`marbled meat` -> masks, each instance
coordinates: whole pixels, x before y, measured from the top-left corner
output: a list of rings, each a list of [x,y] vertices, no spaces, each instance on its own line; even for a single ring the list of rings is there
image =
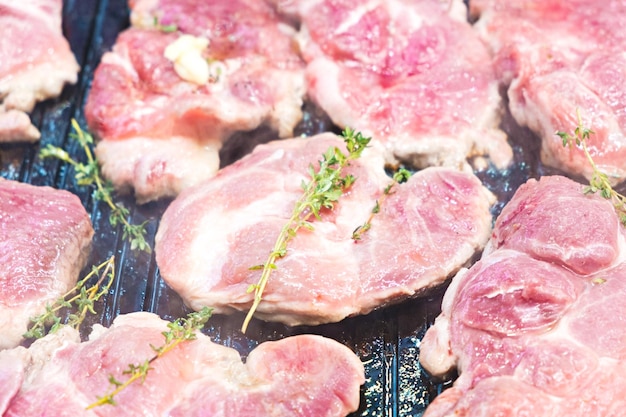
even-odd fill
[[[474,0],[470,3],[474,16],[481,16],[475,26],[493,52],[496,69],[501,84],[506,87],[511,114],[521,126],[529,126],[541,139],[541,158],[544,163],[562,170],[570,175],[591,177],[592,169],[583,152],[578,147],[564,147],[561,138],[554,133],[560,131],[571,133],[578,124],[577,115],[579,111],[584,126],[595,131],[588,142],[591,155],[597,166],[618,182],[626,177],[626,53],[626,32],[622,26],[626,15],[626,3],[620,0],[599,1],[591,0],[520,0],[512,1]]]
[[[313,0],[287,1],[273,0],[280,11],[299,20],[301,25],[298,37],[303,57],[307,63],[307,90],[309,97],[328,113],[334,123],[341,127],[352,127],[374,138],[374,143],[383,147],[390,163],[399,160],[417,167],[440,166],[468,167],[467,157],[488,154],[495,165],[502,168],[511,161],[512,152],[504,132],[499,129],[501,101],[488,50],[466,21],[466,8],[461,0],[446,1],[432,0]]]
[[[95,73],[85,112],[90,129],[100,140],[95,150],[104,174],[120,190],[133,190],[138,201],[143,202],[177,195],[182,189],[211,177],[219,167],[218,152],[224,140],[234,132],[252,130],[264,124],[270,126],[282,137],[289,137],[302,116],[301,108],[305,92],[304,77],[304,64],[297,53],[293,40],[294,30],[279,19],[277,14],[262,0],[214,0],[210,2],[187,0],[132,0],[132,27],[120,34],[112,51],[105,54]],[[179,45],[170,52],[165,52],[174,44]]]
[[[48,187],[42,187],[6,180],[0,178],[0,349],[16,346],[22,339],[22,334],[26,332],[30,317],[43,313],[48,302],[52,303],[73,287],[88,256],[94,232],[89,217],[78,198],[69,192]]]
[[[360,398],[360,385],[364,383],[364,367],[358,357],[345,346],[333,340],[315,335],[291,336],[278,341],[261,343],[248,356],[244,365],[237,350],[211,342],[207,336],[198,332],[196,340],[185,342],[151,363],[147,377],[128,386],[114,398],[116,405],[104,405],[88,410],[88,406],[110,391],[109,375],[123,382],[128,377],[122,373],[131,364],[139,364],[154,356],[153,346],[162,346],[164,342],[163,332],[168,330],[166,322],[153,313],[139,312],[118,316],[109,329],[96,325],[88,341],[81,343],[77,331],[67,327],[36,342],[28,349],[21,347],[0,352],[0,415],[7,417],[46,415],[74,417],[81,416],[163,416],[180,417],[207,416],[340,417],[357,410]]]
[[[358,179],[331,211],[324,210],[321,221],[314,221],[315,231],[301,230],[288,246],[288,254],[277,262],[257,313],[258,317],[291,325],[335,322],[408,297],[441,283],[472,259],[483,247],[490,235],[492,218],[490,212],[493,196],[474,175],[447,168],[435,167],[418,172],[406,183],[399,186],[384,202],[379,213],[374,216],[371,229],[357,242],[352,240],[352,232],[367,220],[377,200],[391,180],[385,172],[383,156],[371,148],[347,170]],[[247,292],[248,286],[258,281],[261,271],[249,269],[265,262],[281,229],[290,217],[295,203],[302,193],[301,182],[310,180],[307,174],[308,164],[315,164],[330,145],[346,149],[340,138],[330,132],[308,138],[288,139],[258,146],[251,154],[223,169],[213,178],[201,185],[184,191],[164,212],[155,240],[156,259],[162,278],[194,309],[210,306],[221,312],[249,309],[255,294]]]
[[[496,221],[492,237],[480,262],[456,275],[444,296],[441,313],[422,341],[420,359],[424,367],[434,374],[441,375],[456,367],[460,375],[452,387],[437,397],[427,410],[426,417],[527,415],[537,416],[620,416],[624,414],[622,398],[626,398],[626,344],[626,306],[622,300],[626,294],[625,231],[610,201],[595,194],[584,194],[582,185],[564,177],[551,176],[532,180],[521,186]]]
[[[76,83],[79,67],[67,41],[63,36],[61,22],[63,1],[59,0],[0,0],[0,25],[2,29],[0,40],[0,142],[25,141],[37,141],[40,137],[40,132],[31,122],[27,113],[32,111],[36,103],[59,95],[66,83]]]

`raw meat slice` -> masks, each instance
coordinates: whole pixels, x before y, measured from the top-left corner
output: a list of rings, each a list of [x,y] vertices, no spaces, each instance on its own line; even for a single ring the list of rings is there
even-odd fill
[[[372,227],[357,244],[351,238],[354,230],[367,219],[376,201],[390,181],[384,170],[383,156],[367,148],[363,155],[348,168],[358,179],[331,212],[326,211],[313,232],[301,231],[289,244],[287,256],[278,260],[258,310],[258,317],[291,325],[335,322],[413,295],[443,282],[482,249],[490,234],[492,217],[489,211],[494,196],[471,174],[445,168],[430,168],[417,173],[387,198],[373,221]],[[301,181],[308,181],[307,167],[320,159],[329,146],[346,147],[337,136],[329,133],[305,139],[290,139],[259,146],[247,157],[221,170],[218,175],[200,186],[185,191],[165,210],[155,241],[156,260],[162,277],[194,310],[209,305],[224,313],[251,307],[253,294],[246,292],[249,285],[258,282],[260,271],[249,268],[265,262],[281,229],[291,215],[295,202],[302,195]]]
[[[512,157],[512,151],[506,140],[504,132],[498,129],[501,100],[487,49],[466,21],[466,9],[462,1],[414,0],[346,0],[286,1],[275,0],[280,10],[301,20],[299,39],[303,56],[307,64],[308,95],[325,110],[336,124],[342,127],[349,126],[372,136],[388,153],[389,162],[400,160],[420,167],[439,165],[468,167],[466,160],[469,156],[489,154],[493,162],[500,167],[507,166]]]
[[[443,299],[441,314],[427,332],[421,344],[420,362],[432,374],[443,375],[456,366],[460,375],[451,388],[435,399],[424,416],[480,416],[515,415],[552,416],[622,416],[626,389],[626,346],[625,305],[621,301],[626,293],[626,264],[623,252],[626,242],[626,234],[611,203],[598,195],[585,195],[581,185],[560,175],[530,181],[520,187],[497,220],[492,237],[479,262],[455,276]]]
[[[303,416],[319,417],[344,416],[358,408],[360,387],[364,382],[364,368],[358,357],[345,346],[331,339],[313,335],[292,336],[278,341],[262,343],[251,352],[244,365],[237,350],[211,342],[207,336],[199,333],[196,340],[184,343],[150,364],[151,369],[144,381],[131,384],[115,397],[116,406],[104,405],[88,411],[86,407],[108,391],[110,374],[119,380],[128,378],[121,373],[131,364],[139,364],[155,355],[151,346],[162,346],[164,341],[162,332],[167,331],[167,322],[152,313],[140,312],[118,316],[109,330],[96,325],[88,341],[81,343],[77,332],[67,327],[34,343],[28,350],[22,347],[0,352],[0,376],[8,367],[11,371],[18,365],[25,375],[18,392],[13,395],[3,416],[53,415],[58,416],[186,416]],[[8,355],[12,360],[2,360]]]
[[[211,177],[219,167],[218,151],[223,141],[235,131],[249,131],[265,123],[276,130],[280,137],[289,137],[302,116],[301,108],[305,92],[304,79],[304,65],[293,44],[294,30],[280,21],[276,13],[261,0],[224,0],[205,2],[186,0],[131,1],[133,27],[121,33],[112,51],[104,55],[95,73],[92,87],[85,109],[89,128],[101,139],[95,151],[105,174],[118,189],[133,189],[139,203],[177,195],[182,189]],[[191,65],[174,63],[164,56],[166,49],[186,35],[193,35],[192,42],[208,41],[208,46],[193,56]],[[175,68],[191,69],[210,76],[207,82],[186,81]],[[169,34],[155,27],[156,21],[165,26],[174,26],[179,30]]]
[[[72,288],[76,282],[80,271],[86,262],[94,232],[88,215],[77,197],[69,192],[48,187],[41,187],[0,179],[0,349],[16,346],[22,339],[22,334],[26,332],[30,317],[43,313],[47,302],[53,302]]]
[[[481,16],[476,25],[483,38],[490,46],[493,53],[498,77],[503,85],[507,87],[510,111],[517,122],[532,129],[541,139],[541,158],[545,164],[558,168],[571,175],[591,177],[592,169],[581,150],[576,148],[563,147],[561,139],[555,135],[556,131],[571,132],[578,123],[577,110],[581,115],[583,124],[595,131],[589,142],[591,155],[600,168],[618,181],[626,179],[626,137],[623,130],[626,125],[626,33],[621,26],[626,15],[626,3],[614,0],[601,2],[590,0],[561,1],[557,0],[519,0],[506,2],[487,0],[471,1],[472,14]]]
[[[41,135],[36,127],[32,125],[26,113],[32,111],[36,103],[59,95],[66,83],[74,84],[77,80],[78,65],[66,39],[63,37],[61,24],[62,0],[26,0],[22,1],[0,0],[0,24],[2,28],[2,36],[0,40],[0,142],[17,141],[37,141]]]

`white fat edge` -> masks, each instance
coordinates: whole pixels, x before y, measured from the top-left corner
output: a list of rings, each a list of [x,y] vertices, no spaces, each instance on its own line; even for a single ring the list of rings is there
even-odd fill
[[[42,97],[39,90],[46,87],[41,85],[37,86],[27,84],[33,74],[28,73],[27,77],[21,77],[14,79],[15,85],[8,85],[8,91],[4,91],[5,96],[3,97],[2,108],[2,113],[12,110],[25,113],[32,112],[38,101],[42,101],[45,97]],[[57,85],[57,87],[63,87],[62,83]]]
[[[400,160],[407,161],[411,164],[419,168],[424,168],[432,166],[438,166],[451,167],[468,173],[473,171],[467,161],[467,157],[471,152],[473,143],[467,139],[460,141],[458,136],[440,135],[428,135],[417,140],[409,135],[403,134],[390,136],[390,144],[394,157]]]
[[[88,340],[91,341],[95,340],[99,338],[104,334],[106,333],[108,329],[104,326],[99,323],[95,323],[92,327],[92,330],[88,337]]]
[[[512,162],[513,156],[513,152],[512,148],[508,142],[508,136],[504,131],[500,129],[502,102],[498,89],[498,85],[495,80],[489,83],[489,91],[487,104],[482,111],[471,125],[461,136],[467,140],[472,142],[475,152],[480,155],[487,154],[492,162],[500,169],[504,169]]]
[[[60,66],[56,63],[44,63],[31,68],[18,74],[11,74],[5,77],[0,80],[0,103],[7,109],[15,109],[27,112],[31,112],[36,103],[51,97],[58,96],[66,83],[72,84],[76,83],[79,68],[74,58],[73,63],[58,61],[64,65]]]
[[[452,279],[449,285],[444,294],[441,305],[441,315],[445,315],[447,317],[451,317],[452,308],[457,295],[459,291],[460,284],[464,281],[467,274],[468,274],[469,270],[468,268],[461,268]]]
[[[479,129],[499,129],[501,122],[501,111],[503,106],[501,97],[498,91],[498,82],[494,79],[488,84],[488,102],[480,116],[476,120],[473,126]],[[472,77],[472,75],[468,73],[464,73],[464,77]]]
[[[274,105],[273,112],[273,119],[271,124],[273,128],[277,130],[279,138],[285,138],[293,136],[293,129],[302,118],[303,114],[301,109],[303,102],[297,95],[290,95],[285,99],[278,102]]]
[[[79,332],[70,326],[64,325],[54,333],[51,333],[40,339],[35,340],[22,357],[28,361],[23,386],[30,386],[36,383],[40,376],[39,372],[43,369],[53,367],[58,369],[57,373],[61,375],[67,371],[58,361],[54,361],[53,358],[57,352],[72,345],[76,345],[80,343],[80,337]],[[18,347],[18,349],[23,349],[23,347]]]
[[[293,136],[293,129],[302,118],[303,114],[302,112],[303,98],[306,92],[306,83],[304,73],[300,72],[286,71],[283,78],[285,81],[281,84],[284,89],[286,86],[286,93],[280,93],[281,100],[274,104],[272,115],[272,125],[278,132],[278,136],[282,138]]]
[[[318,82],[315,91],[309,91],[309,95],[312,95],[317,102],[324,103],[323,109],[335,124],[342,127],[349,126],[360,131],[365,136],[372,137],[372,131],[368,130],[367,126],[359,126],[360,114],[355,113],[342,95],[339,83],[339,66],[331,60],[324,56],[320,56],[309,63],[307,70],[308,75],[314,74]]]

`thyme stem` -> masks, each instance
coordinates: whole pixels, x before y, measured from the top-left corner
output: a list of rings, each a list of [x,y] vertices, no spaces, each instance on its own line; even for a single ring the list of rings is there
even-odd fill
[[[49,333],[55,333],[62,324],[59,311],[64,308],[68,308],[77,307],[77,313],[71,314],[68,318],[67,324],[73,328],[78,329],[86,317],[87,313],[96,314],[93,304],[108,292],[115,278],[114,272],[115,268],[115,257],[111,256],[108,260],[97,266],[93,266],[90,272],[69,291],[61,297],[56,300],[52,305],[47,304],[45,313],[31,318],[31,325],[23,337],[27,339],[37,339],[42,337]],[[89,280],[99,275],[98,281],[89,288],[85,287]],[[106,284],[102,288],[102,283],[108,278]],[[49,331],[46,332],[46,326],[51,326]]]
[[[356,178],[349,174],[342,177],[342,171],[351,161],[360,157],[371,138],[364,137],[350,128],[346,128],[342,133],[348,152],[347,156],[338,147],[331,147],[322,155],[317,172],[313,166],[309,164],[309,174],[311,179],[308,183],[302,182],[303,194],[296,202],[291,217],[281,229],[273,248],[264,264],[250,268],[263,270],[258,283],[250,286],[248,292],[254,291],[254,301],[243,323],[241,331],[245,333],[250,322],[262,299],[262,295],[267,285],[272,271],[277,269],[276,261],[286,255],[288,244],[302,227],[313,231],[313,225],[309,220],[313,217],[320,220],[320,212],[322,208],[333,209],[335,203],[347,188],[353,184]]]
[[[353,231],[352,238],[355,242],[362,239],[363,235],[371,228],[371,224],[376,214],[378,214],[383,203],[397,185],[407,181],[411,175],[410,171],[409,171],[404,168],[400,168],[393,176],[391,181],[385,188],[381,197],[376,201],[374,206],[371,211],[369,216],[365,223],[359,226]]]
[[[626,226],[626,197],[614,190],[607,174],[601,171],[597,166],[590,153],[587,144],[587,140],[596,132],[583,126],[581,115],[577,108],[577,125],[573,134],[559,131],[555,134],[562,139],[563,146],[577,146],[581,148],[592,169],[592,175],[588,186],[584,187],[583,192],[586,194],[591,194],[599,192],[602,197],[611,201],[618,215],[623,226]]]
[[[71,123],[75,133],[69,135],[79,142],[87,158],[87,163],[81,163],[72,158],[64,149],[49,144],[40,151],[40,158],[56,158],[73,166],[77,183],[82,186],[95,185],[93,196],[94,200],[103,201],[110,209],[109,223],[114,227],[121,223],[123,232],[123,239],[129,239],[132,251],[138,249],[149,253],[151,249],[145,238],[147,232],[145,228],[148,220],[138,225],[131,224],[127,219],[130,213],[128,209],[121,204],[113,202],[113,186],[102,178],[99,165],[91,149],[94,142],[93,137],[82,129],[76,120],[72,119]]]
[[[123,375],[129,375],[127,379],[123,382],[116,379],[113,375],[109,375],[109,382],[115,388],[102,397],[97,397],[96,401],[86,407],[86,409],[90,409],[107,404],[112,405],[116,405],[114,397],[130,385],[139,380],[143,383],[151,369],[151,364],[184,342],[195,340],[197,337],[196,333],[202,329],[211,316],[213,310],[205,306],[201,311],[191,313],[184,319],[179,319],[168,324],[169,330],[162,333],[165,338],[164,344],[159,347],[150,346],[156,352],[154,356],[138,364],[130,364],[127,369],[123,371]]]

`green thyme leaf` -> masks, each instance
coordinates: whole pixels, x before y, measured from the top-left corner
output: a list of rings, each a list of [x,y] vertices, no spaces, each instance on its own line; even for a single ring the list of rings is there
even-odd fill
[[[351,174],[343,175],[343,169],[348,166],[350,162],[360,157],[363,151],[368,145],[371,139],[363,136],[360,132],[356,132],[350,128],[346,128],[342,134],[348,154],[344,154],[338,147],[330,147],[322,154],[322,158],[318,163],[317,169],[313,164],[309,164],[307,171],[311,178],[309,182],[302,181],[303,194],[295,204],[290,218],[284,226],[279,234],[273,249],[264,265],[263,271],[258,282],[254,287],[254,300],[242,326],[242,333],[246,331],[248,325],[260,303],[272,270],[276,269],[275,261],[287,255],[287,243],[295,237],[301,227],[311,231],[315,226],[308,220],[312,217],[318,220],[321,219],[322,209],[332,209],[343,193],[357,180]]]
[[[137,225],[132,225],[128,220],[130,213],[128,209],[121,204],[113,202],[113,188],[110,182],[106,181],[102,178],[98,162],[95,158],[91,149],[94,142],[92,135],[82,130],[77,121],[72,119],[73,132],[69,136],[78,141],[87,157],[87,162],[81,163],[74,159],[64,150],[49,144],[41,150],[39,154],[41,158],[56,158],[73,166],[75,173],[75,180],[79,186],[95,186],[92,196],[94,200],[104,202],[110,209],[109,222],[113,227],[122,226],[124,239],[130,240],[132,250],[139,250],[150,252],[151,248],[145,238],[147,233],[145,229],[147,222]]]
[[[352,234],[352,239],[356,242],[362,239],[364,234],[371,229],[371,223],[373,220],[375,215],[379,213],[381,209],[381,205],[397,185],[406,182],[410,178],[411,172],[404,168],[400,168],[393,176],[391,182],[384,188],[382,196],[378,199],[377,199],[369,217],[364,224],[355,228]]]
[[[212,309],[205,306],[202,310],[188,314],[186,318],[176,320],[168,324],[168,330],[162,333],[164,337],[165,341],[163,345],[157,347],[150,345],[155,355],[137,364],[129,364],[126,369],[122,371],[122,375],[129,376],[124,381],[120,381],[112,375],[109,376],[109,382],[112,387],[111,391],[102,397],[97,396],[96,401],[86,407],[89,409],[104,405],[115,405],[114,397],[130,385],[136,381],[144,383],[149,373],[153,369],[150,365],[182,343],[189,341],[195,340],[197,337],[196,333],[201,330],[212,315]]]
[[[594,194],[599,192],[600,196],[611,201],[617,212],[622,224],[626,227],[626,197],[614,190],[608,175],[599,170],[588,149],[587,142],[595,132],[591,129],[583,126],[580,113],[577,109],[577,116],[578,124],[575,128],[573,134],[560,131],[556,132],[556,135],[563,139],[563,146],[568,146],[573,147],[575,145],[581,148],[592,169],[592,174],[588,185],[583,188],[583,194]]]
[[[102,296],[108,292],[115,278],[114,272],[115,266],[115,259],[113,255],[111,258],[97,266],[92,267],[91,272],[82,279],[78,281],[74,287],[63,296],[58,299],[52,304],[47,304],[45,312],[40,315],[30,318],[30,325],[23,337],[27,339],[39,339],[47,334],[56,332],[63,324],[60,315],[63,308],[73,308],[77,311],[68,315],[67,325],[77,329],[79,328],[88,313],[95,314],[94,303],[102,298]],[[95,277],[99,277],[96,283],[88,287],[88,283]]]

